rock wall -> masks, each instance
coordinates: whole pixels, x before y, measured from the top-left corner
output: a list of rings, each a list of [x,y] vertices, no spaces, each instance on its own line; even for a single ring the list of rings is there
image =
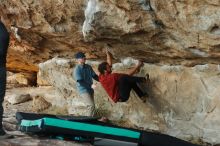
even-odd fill
[[[149,72],[151,82],[148,90],[149,96],[146,103],[144,103],[139,99],[135,93],[131,93],[130,99],[125,103],[112,103],[108,100],[108,96],[99,83],[98,84],[95,90],[95,100],[97,108],[104,115],[113,121],[122,123],[126,126],[148,130],[158,131],[164,133],[183,139],[193,141],[197,141],[201,140],[213,144],[220,143],[220,130],[219,121],[220,107],[219,90],[220,86],[219,81],[219,77],[220,69],[218,65],[198,65],[194,67],[170,66],[164,65],[160,66],[146,63],[137,76],[142,76]],[[72,70],[74,67],[74,62],[70,60],[59,58],[55,58],[40,65],[41,76],[45,79],[49,79],[49,81],[63,96],[62,98],[66,98],[67,104],[66,104],[69,108],[69,114],[73,114],[71,108],[75,109],[74,113],[77,109],[77,104],[71,105],[72,101],[77,98],[75,84],[71,74]],[[124,72],[136,62],[131,59],[126,59],[121,63],[113,64],[114,71],[120,72]],[[87,62],[93,64],[95,69],[98,62]]]
[[[195,0],[180,0],[182,1],[172,0],[163,1],[157,0],[82,0],[52,0],[31,1],[29,0],[1,0],[0,7],[0,11],[1,19],[6,23],[8,28],[11,32],[11,45],[8,56],[8,69],[13,70],[34,72],[38,71],[37,64],[43,62],[56,56],[71,58],[76,51],[80,50],[86,52],[89,58],[99,59],[104,57],[102,49],[105,44],[109,43],[113,46],[112,51],[116,60],[129,56],[135,58],[140,58],[149,63],[171,64],[189,66],[210,63],[219,64],[220,30],[220,4],[218,0],[205,1]]]
[[[220,24],[220,16],[219,18],[220,10],[220,1],[204,1],[194,0],[184,1],[168,0],[164,1],[156,0],[123,0],[119,1],[115,0],[89,0],[85,13],[85,19],[83,27],[83,35],[87,41],[95,41],[106,42],[107,39],[113,46],[113,51],[117,58],[128,56],[139,58],[141,58],[147,62],[171,64],[179,64],[187,66],[192,66],[196,64],[213,63],[219,63],[218,54],[219,56]]]
[[[66,100],[66,106],[72,105],[72,98],[77,96],[75,92],[74,82],[71,77],[71,70],[74,66],[73,55],[76,51],[81,51],[85,52],[88,59],[100,60],[105,58],[103,48],[107,43],[113,45],[110,49],[114,57],[114,62],[118,62],[126,57],[131,57],[137,59],[142,59],[146,63],[140,75],[144,75],[147,71],[150,73],[152,84],[150,91],[151,97],[145,105],[134,94],[128,102],[123,104],[112,104],[108,102],[107,97],[102,88],[97,88],[96,96],[97,100],[97,108],[99,109],[112,120],[120,121],[124,121],[133,127],[155,130],[181,138],[189,140],[201,138],[204,141],[215,144],[220,143],[219,138],[219,99],[219,88],[220,38],[220,0],[167,0],[165,1],[159,0],[44,0],[38,1],[30,0],[0,0],[0,13],[1,19],[6,25],[11,34],[10,48],[8,53],[7,64],[8,70],[15,72],[25,72],[29,74],[36,74],[40,67],[40,72],[47,82],[54,86],[61,95],[60,97]],[[115,64],[116,70],[126,68],[126,65]],[[50,61],[38,66],[38,64],[48,60]],[[55,57],[61,57],[65,59],[53,59]],[[43,80],[38,82],[45,84]]]
[[[83,37],[81,32],[81,28],[84,20],[84,8],[83,8],[86,3],[82,0],[83,1],[73,0],[43,0],[39,1],[29,0],[20,0],[16,1],[12,0],[0,0],[0,15],[2,20],[6,24],[8,28],[11,33],[11,43],[8,55],[8,61],[7,65],[9,70],[15,71],[38,72],[38,63],[43,62],[55,56],[66,56],[73,57],[74,51],[79,50],[85,50],[85,46],[87,46],[83,41]]]

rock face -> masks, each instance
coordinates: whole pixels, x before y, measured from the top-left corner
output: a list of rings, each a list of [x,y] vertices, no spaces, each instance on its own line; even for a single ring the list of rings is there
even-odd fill
[[[10,0],[0,0],[0,14],[3,20],[6,24],[8,28],[11,32],[11,46],[9,50],[8,59],[8,68],[13,71],[37,72],[38,70],[37,64],[54,56],[60,55],[63,56],[73,56],[74,50],[79,49],[84,49],[82,40],[81,27],[83,23],[84,19],[84,1],[72,0],[66,0],[68,1],[60,0],[46,0],[38,1],[20,0],[16,1]]]
[[[5,140],[0,142],[1,145],[4,146],[31,146],[29,145],[34,146],[40,146],[44,145],[51,146],[55,145],[58,146],[64,146],[62,145],[69,146],[91,146],[91,144],[82,144],[74,142],[65,141],[49,139],[47,139],[31,138],[27,136],[25,137]]]
[[[0,12],[2,19],[6,24],[11,33],[11,45],[8,57],[8,68],[11,70],[35,72],[38,70],[37,64],[47,60],[55,56],[68,57],[70,58],[77,50],[86,51],[89,58],[103,58],[104,54],[101,51],[105,43],[113,44],[112,51],[116,59],[120,59],[127,56],[144,59],[146,62],[166,64],[179,64],[187,66],[210,63],[219,64],[220,17],[220,4],[218,0],[206,1],[193,0],[185,1],[166,0],[168,1],[152,0],[80,0],[82,1],[74,0],[43,0],[39,1],[19,0],[15,1],[11,0],[1,0],[0,7]]]
[[[15,73],[15,74],[8,72],[7,77],[7,83],[10,84],[14,85],[15,86],[33,86],[37,84],[36,81],[37,75],[33,73]]]
[[[155,130],[188,140],[199,139],[213,144],[220,143],[220,133],[219,120],[220,109],[219,88],[220,38],[220,0],[214,0],[113,0],[42,0],[38,1],[30,0],[0,0],[0,13],[1,19],[6,25],[11,34],[10,48],[8,52],[7,65],[9,71],[16,72],[23,72],[28,73],[27,83],[31,77],[36,78],[39,67],[42,76],[46,80],[37,80],[40,84],[44,85],[49,83],[54,86],[59,94],[60,99],[53,100],[52,96],[48,96],[53,105],[60,104],[69,108],[69,114],[72,110],[67,106],[71,105],[73,97],[77,96],[75,92],[74,82],[71,77],[71,71],[75,64],[71,59],[76,51],[85,51],[88,58],[97,60],[106,58],[102,50],[107,43],[112,45],[110,49],[116,62],[128,56],[134,58],[143,60],[147,63],[141,73],[142,76],[148,71],[152,80],[150,91],[151,97],[145,105],[133,94],[127,103],[112,104],[108,102],[106,93],[98,85],[96,93],[96,101],[97,107],[102,113],[112,120],[119,121],[125,121],[133,127]],[[115,64],[117,70],[123,69],[126,65]],[[65,59],[56,59],[48,60],[57,56]],[[47,62],[38,66],[38,64],[47,61]],[[14,83],[14,77],[10,80]],[[24,78],[19,77],[23,81]],[[32,84],[36,84],[35,80]]]
[[[19,94],[21,95],[17,94],[15,94],[11,95],[5,96],[5,100],[12,104],[16,104],[20,103],[25,102],[32,99],[30,95],[31,94]]]
[[[213,63],[219,63],[219,59],[217,59],[219,55],[220,25],[219,21],[220,19],[220,1],[200,1],[196,0],[184,1],[166,0],[168,1],[152,0],[120,0],[122,1],[112,0],[107,1],[99,0],[89,0],[85,13],[85,19],[83,27],[83,35],[87,41],[95,41],[106,42],[106,40],[113,45],[113,51],[117,59],[126,56],[130,56],[138,58],[141,58],[147,62],[173,64],[180,64],[188,66],[192,66],[196,64]]]
[[[150,95],[146,103],[142,103],[135,93],[131,93],[130,99],[125,103],[112,103],[108,101],[108,97],[106,93],[103,89],[99,83],[95,91],[95,101],[98,110],[103,112],[103,114],[111,120],[118,122],[123,120],[127,127],[128,126],[158,131],[180,138],[192,141],[201,139],[206,142],[214,144],[219,143],[220,135],[219,131],[220,129],[219,123],[220,121],[219,117],[220,111],[219,90],[220,86],[219,81],[219,74],[220,70],[218,65],[198,65],[194,67],[170,66],[164,65],[160,66],[149,64],[145,64],[138,76],[142,76],[149,72],[151,82],[148,91]],[[41,65],[41,74],[45,79],[49,79],[51,84],[55,87],[57,91],[61,91],[63,96],[69,99],[75,99],[75,86],[70,73],[65,73],[62,71],[71,72],[74,65],[74,61],[59,58],[55,58]],[[136,61],[130,59],[126,59],[121,63],[114,64],[113,67],[115,71],[124,72]],[[93,65],[97,64],[93,61]]]

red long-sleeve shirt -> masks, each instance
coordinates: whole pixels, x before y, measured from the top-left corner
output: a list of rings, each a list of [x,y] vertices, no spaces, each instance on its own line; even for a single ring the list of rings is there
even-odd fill
[[[99,77],[99,81],[103,87],[106,91],[110,98],[116,103],[119,99],[119,87],[118,83],[119,79],[123,76],[123,74],[115,73],[107,73],[105,74],[100,74]]]

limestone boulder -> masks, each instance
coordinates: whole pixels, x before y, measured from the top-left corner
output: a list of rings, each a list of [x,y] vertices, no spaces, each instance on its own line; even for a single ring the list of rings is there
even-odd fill
[[[213,144],[219,143],[219,94],[219,80],[220,16],[220,4],[219,0],[177,0],[168,0],[164,1],[160,0],[45,0],[38,1],[30,0],[0,0],[0,12],[1,20],[5,23],[7,28],[10,32],[10,47],[8,51],[7,64],[7,69],[12,72],[27,73],[35,74],[34,78],[30,78],[36,86],[36,73],[40,70],[40,78],[39,85],[52,85],[54,88],[46,93],[38,92],[32,92],[31,97],[40,96],[53,105],[68,106],[70,111],[69,103],[73,108],[71,102],[77,97],[74,79],[73,81],[71,73],[74,66],[73,55],[78,51],[86,52],[86,57],[98,61],[106,57],[103,51],[107,44],[112,45],[108,49],[113,54],[114,62],[123,62],[114,65],[115,70],[125,72],[135,61],[125,59],[125,57],[131,57],[137,59],[141,59],[146,63],[139,75],[142,76],[149,72],[151,80],[151,85],[148,90],[150,96],[147,103],[143,104],[134,93],[131,93],[131,97],[127,103],[120,103],[114,104],[109,101],[107,95],[98,83],[95,94],[97,108],[101,114],[105,115],[111,120],[118,121],[122,121],[129,126],[144,129],[154,130],[188,140],[201,140]],[[27,83],[29,79],[20,76],[18,80],[8,77],[11,83]]]
[[[24,136],[26,137],[19,137],[12,139],[5,140],[0,142],[1,145],[4,146],[31,146],[29,145],[36,146],[40,146],[44,145],[51,146],[55,145],[58,146],[64,146],[62,145],[69,146],[91,146],[91,144],[87,143],[83,144],[74,142],[66,141],[57,140],[53,139],[45,139],[41,138],[43,139],[32,138],[28,136]]]
[[[58,91],[62,97],[60,98],[63,98],[74,97],[76,93],[74,81],[72,75],[73,69],[75,64],[73,60],[66,59],[62,58],[54,58],[50,60],[49,60],[44,63],[39,64],[39,75],[42,79],[46,81]]]
[[[12,107],[16,109],[17,107],[23,112],[42,112],[50,114],[61,114],[66,115],[67,113],[66,108],[67,110],[67,100],[61,95],[60,95],[58,90],[55,90],[55,88],[51,86],[42,86],[38,87],[29,87],[11,88],[6,90],[7,92],[6,91],[5,101],[7,101],[7,103],[12,103],[10,104],[6,104],[10,110],[11,106]],[[27,97],[25,96],[28,96],[28,100],[33,99],[33,100],[29,102],[25,102],[26,101]],[[21,110],[21,105],[16,103],[22,103],[24,102],[22,109]],[[16,104],[12,106],[13,103],[15,103]]]
[[[67,108],[69,114],[74,115],[88,115],[88,111],[86,107],[87,103],[86,101],[81,100],[78,94],[77,94],[75,82],[72,75],[75,64],[75,61],[73,60],[61,58],[53,58],[52,60],[48,60],[47,62],[39,64],[39,77],[46,81],[51,85],[53,86],[60,96],[56,98],[59,98],[57,99],[53,99],[53,101],[56,101],[63,100],[63,106]],[[60,106],[58,101],[55,105],[53,105]]]
[[[7,79],[7,83],[10,84],[11,84],[18,87],[19,86],[32,86],[36,85],[37,79],[36,73],[32,72],[33,73],[26,73],[22,72],[20,73],[8,73]]]
[[[137,58],[141,58],[147,62],[167,64],[179,64],[187,66],[193,66],[196,64],[216,63],[220,62],[216,58],[219,54],[218,50],[219,46],[220,19],[219,15],[220,11],[220,5],[219,1],[210,1],[212,2],[195,0],[185,1],[177,1],[169,0],[165,1],[155,0],[139,0],[135,1],[127,0],[111,0],[107,1],[99,0],[89,0],[85,12],[85,19],[82,30],[85,40],[112,44],[113,48],[112,49],[116,58],[121,59],[122,57],[129,56]]]
[[[75,51],[80,50],[87,48],[82,41],[83,39],[81,31],[81,27],[84,20],[84,7],[87,1],[81,0],[69,0],[65,1],[61,0],[49,0],[37,1],[21,0],[15,1],[11,0],[7,1],[3,0],[0,4],[0,10],[1,20],[5,23],[7,27],[10,32],[11,37],[10,46],[8,53],[8,59],[7,66],[9,70],[13,71],[13,70],[21,72],[38,72],[38,63],[43,62],[49,59],[59,55],[72,57]]]
[[[49,106],[50,108],[52,104],[44,99],[44,97],[36,96],[37,97],[33,97],[32,108],[33,111],[38,112],[38,113],[43,111],[49,108]]]
[[[38,68],[37,64],[43,62],[56,56],[68,58],[72,58],[75,52],[80,50],[86,52],[90,58],[98,59],[106,57],[102,51],[106,43],[111,44],[115,59],[119,60],[128,56],[135,58],[143,59],[145,62],[152,63],[192,66],[199,64],[205,64],[210,63],[219,64],[220,20],[219,16],[220,10],[220,6],[219,1],[215,0],[209,1],[206,0],[202,1],[197,0],[181,1],[165,0],[167,1],[153,0],[74,0],[52,0],[31,1],[25,0],[19,0],[15,1],[11,0],[3,0],[0,4],[0,12],[2,19],[11,33],[11,39],[10,48],[8,52],[8,60],[7,65],[9,70],[38,72]]]
[[[37,85],[40,86],[50,86],[50,84],[45,80],[41,78],[40,73],[41,72],[38,72],[37,77]]]
[[[31,94],[9,94],[5,97],[6,101],[7,101],[11,104],[16,104],[25,102],[32,99],[33,98],[29,95]]]
[[[124,126],[133,127],[137,127],[141,129],[157,131],[164,133],[183,139],[191,141],[198,141],[201,139],[205,142],[216,144],[220,142],[219,140],[220,134],[218,129],[220,129],[219,122],[219,87],[220,87],[219,80],[220,80],[219,75],[220,70],[218,65],[213,65],[209,64],[203,65],[198,65],[194,67],[190,67],[176,66],[145,64],[137,76],[143,76],[148,72],[150,76],[150,87],[147,89],[149,96],[146,103],[142,102],[135,93],[132,92],[129,100],[125,103],[113,103],[109,100],[107,95],[99,83],[95,89],[95,101],[97,110],[107,117],[111,120],[117,122],[124,123]],[[61,58],[55,58],[41,65],[44,73],[43,73],[56,88],[66,98],[74,97],[75,89],[75,85],[71,75],[72,68],[74,67],[70,60],[65,60]],[[119,72],[127,72],[125,71],[137,62],[137,61],[128,58],[119,63],[114,64],[113,67],[114,71]],[[98,62],[88,62],[95,66]],[[50,66],[57,65],[52,68],[47,68],[46,65]]]

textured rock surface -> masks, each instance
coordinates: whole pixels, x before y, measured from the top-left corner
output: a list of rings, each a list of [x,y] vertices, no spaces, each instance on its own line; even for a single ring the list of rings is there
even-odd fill
[[[72,72],[75,65],[74,61],[62,58],[53,58],[52,60],[48,60],[47,62],[39,64],[39,69],[40,69],[39,73],[39,77],[46,81],[55,88],[58,93],[61,96],[58,96],[59,99],[55,101],[60,101],[60,100],[64,101],[63,104],[68,110],[69,115],[70,114],[77,115],[88,115],[85,113],[88,113],[86,109],[87,101],[82,101],[78,95],[77,95],[75,86],[75,82],[72,77]],[[54,102],[54,105],[58,106],[62,103],[58,102]],[[60,78],[55,80],[54,81],[55,78]]]
[[[82,144],[74,142],[63,141],[59,140],[52,140],[44,139],[40,139],[36,137],[36,138],[27,137],[23,137],[19,138],[18,136],[18,138],[6,140],[0,142],[1,145],[4,146],[55,146],[53,145],[60,146],[91,146],[91,144]]]
[[[16,86],[33,86],[37,84],[36,81],[37,76],[36,73],[16,73],[14,74],[9,72],[7,75],[7,83],[9,84],[13,84],[14,86],[18,85]]]
[[[115,58],[120,59],[126,56],[141,58],[147,62],[167,64],[180,64],[190,66],[197,64],[214,63],[219,64],[220,28],[220,2],[217,0],[208,1],[192,0],[186,1],[166,0],[168,1],[152,0],[90,0],[86,1],[70,0],[48,0],[35,1],[23,0],[1,0],[0,7],[0,13],[2,18],[11,32],[11,45],[8,56],[8,67],[10,70],[29,71],[38,71],[37,64],[55,56],[70,57],[78,50],[86,51],[89,58],[103,58],[104,54],[101,51],[104,44],[109,43],[113,45],[113,50]]]
[[[3,123],[4,127],[7,131],[7,133],[13,135],[14,137],[13,139],[3,140],[0,141],[0,145],[3,146],[55,146],[53,145],[60,146],[91,146],[91,144],[85,143],[76,143],[78,142],[60,140],[52,139],[48,137],[39,136],[35,135],[28,135],[19,131],[18,130],[17,121],[15,115],[16,111],[23,112],[32,112],[30,113],[36,112],[33,108],[32,101],[21,103],[14,105],[12,105],[7,102],[4,103],[4,112]],[[7,95],[14,94],[23,94],[28,93],[32,96],[39,96],[39,95],[47,97],[47,101],[49,99],[48,94],[51,96],[55,91],[50,87],[46,87],[34,88],[27,87],[23,88],[11,89],[7,90]],[[67,113],[63,111],[58,111],[56,107],[56,109],[55,110],[54,108],[43,111],[43,113],[47,113],[61,115],[59,114],[66,115]],[[53,97],[51,101],[53,103],[54,100],[58,99],[58,97],[56,98]],[[41,105],[36,105],[36,102],[34,106],[43,106]]]
[[[53,56],[61,55],[62,56],[72,56],[74,53],[74,49],[84,49],[85,44],[82,42],[83,38],[81,32],[81,28],[84,18],[84,1],[72,0],[66,0],[68,1],[60,0],[44,0],[40,1],[20,0],[16,1],[12,0],[0,0],[0,14],[2,18],[7,25],[11,32],[11,46],[9,51],[8,60],[8,68],[11,70],[34,72],[38,70],[37,64],[43,60],[47,60]]]
[[[9,102],[11,104],[16,104],[20,103],[25,102],[32,99],[30,95],[31,94],[13,94],[5,96],[5,100]]]
[[[218,65],[198,65],[194,67],[170,66],[165,65],[159,66],[146,63],[138,75],[142,76],[147,73],[150,73],[151,84],[149,91],[150,96],[147,101],[147,103],[142,103],[140,99],[133,93],[127,103],[117,103],[115,104],[108,101],[108,97],[105,92],[99,84],[98,85],[95,91],[95,99],[97,107],[106,116],[111,120],[119,122],[124,120],[124,124],[127,124],[131,126],[145,129],[158,131],[177,137],[188,140],[197,140],[201,139],[206,142],[213,143],[220,143],[220,134],[219,132],[220,128],[219,124],[220,120],[218,115],[220,111],[219,90],[220,86],[219,81],[219,74],[220,70]],[[48,78],[50,82],[56,89],[56,90],[61,92],[64,97],[75,98],[75,86],[70,73],[72,69],[74,62],[70,60],[59,58],[55,58],[40,65],[42,74],[47,80]],[[122,64],[118,63],[113,66],[115,70],[123,72],[136,62],[130,59],[125,59]],[[87,62],[94,65],[98,62]]]
[[[75,90],[76,92],[74,81],[72,77],[72,70],[75,65],[73,60],[70,60],[62,58],[54,58],[52,59],[47,61],[47,62],[39,64],[39,75],[42,79],[46,80],[49,84],[53,86],[59,91],[62,96],[61,98],[64,98],[73,97],[76,95]],[[58,78],[57,80],[53,80],[56,78]]]
[[[49,61],[47,65],[43,66],[45,71],[42,73],[46,81],[55,87],[57,92],[49,92],[46,100],[54,105],[66,106],[71,98],[76,96],[74,82],[71,78],[71,69],[75,64],[70,60],[75,52],[79,50],[86,52],[87,58],[99,60],[104,58],[103,48],[107,42],[112,45],[111,51],[116,61],[120,60],[128,56],[142,59],[147,63],[153,63],[154,65],[146,64],[142,74],[149,71],[152,79],[151,97],[146,105],[141,103],[137,97],[133,95],[129,102],[124,104],[110,104],[107,100],[105,92],[98,85],[97,92],[97,107],[112,120],[119,121],[126,121],[133,126],[141,128],[155,130],[188,140],[201,138],[203,140],[212,143],[219,143],[219,133],[220,129],[219,124],[219,75],[220,51],[220,0],[168,0],[164,1],[160,0],[47,0],[36,1],[32,0],[0,0],[0,14],[1,18],[6,24],[11,33],[11,39],[7,65],[9,70],[15,72],[28,72],[36,77],[36,73],[39,69],[38,64],[56,56],[67,58],[55,61],[55,64]],[[116,65],[116,68],[123,68],[123,65]],[[43,81],[39,81],[42,85],[47,84]],[[192,68],[182,67],[184,66],[191,66]]]
[[[120,58],[124,56],[129,56],[141,58],[147,62],[173,64],[181,64],[191,66],[196,64],[213,63],[219,63],[218,55],[219,57],[220,23],[220,1],[204,1],[194,0],[184,1],[169,0],[165,1],[155,0],[123,0],[119,1],[115,0],[89,0],[85,13],[85,19],[83,27],[83,33],[86,40],[91,41],[95,41],[106,42],[106,40],[113,45],[113,51],[116,57]]]
[[[55,90],[54,87],[48,86],[45,86],[41,87],[24,87],[8,89],[5,97],[5,101],[7,104],[8,105],[12,105],[8,108],[10,109],[11,107],[17,109],[17,110],[21,110],[25,112],[41,112],[52,114],[61,114],[65,115],[68,113],[67,108],[67,103],[66,99],[61,96],[58,91]],[[18,103],[24,104],[22,109],[20,109],[20,104],[16,104]],[[32,100],[25,102],[26,98],[34,100]],[[13,103],[17,103],[14,105],[12,106]],[[26,110],[22,110],[25,109],[26,107]]]

